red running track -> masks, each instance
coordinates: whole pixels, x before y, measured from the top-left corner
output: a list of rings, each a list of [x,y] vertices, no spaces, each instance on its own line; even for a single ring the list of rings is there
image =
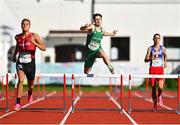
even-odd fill
[[[80,98],[75,105],[75,113],[63,113],[63,111],[45,110],[21,110],[8,115],[2,118],[0,118],[0,124],[61,124],[63,119],[65,124],[132,124],[132,120],[137,124],[180,124],[180,116],[173,112],[152,112],[148,111],[144,112],[132,112],[129,117],[129,115],[124,112],[128,110],[128,104],[127,93],[124,93],[123,103],[124,113],[122,113],[119,111],[100,111],[96,110],[90,111],[82,111],[76,110],[78,108],[83,108],[81,107],[88,108],[114,108],[118,109],[117,105],[114,103],[120,101],[118,100],[113,100],[116,102],[114,102],[110,99],[109,99],[105,93],[94,92],[90,92],[86,93],[83,93],[82,96],[103,96],[103,98]],[[63,99],[59,98],[46,98],[42,100],[31,105],[29,106],[32,107],[52,107],[54,108],[63,106]],[[135,108],[146,108],[151,109],[153,105],[152,104],[151,102],[144,100],[144,97],[140,98],[137,97],[137,94],[142,95],[141,91],[136,93],[132,93],[133,97],[132,98],[132,107]],[[164,105],[165,105],[173,109],[175,109],[177,104],[177,100],[175,99],[163,98],[164,100]],[[67,112],[70,108],[71,106],[71,98],[67,98]],[[12,108],[14,103],[14,99],[10,99],[10,112],[12,112]],[[22,104],[26,104],[28,99],[24,98],[22,100]],[[0,110],[0,117],[1,117],[5,114],[4,110]],[[159,107],[159,108],[164,109],[163,107]],[[171,94],[169,91],[167,94]],[[172,96],[174,96],[174,93],[172,93]],[[71,95],[70,93],[67,95]]]

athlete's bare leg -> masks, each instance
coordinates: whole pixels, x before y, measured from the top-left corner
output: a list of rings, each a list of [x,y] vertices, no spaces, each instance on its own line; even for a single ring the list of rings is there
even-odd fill
[[[24,71],[20,70],[17,72],[18,78],[17,91],[17,98],[21,98],[23,91],[23,85],[25,77]]]
[[[164,80],[160,80],[158,83],[159,87],[158,85],[158,101],[159,105],[163,105],[162,96],[161,97],[162,93],[162,92],[164,84]]]
[[[158,91],[158,97],[161,96],[164,84],[164,80],[160,80],[158,84],[159,84]]]
[[[157,100],[156,87],[156,82],[152,87],[152,98],[155,106],[156,104],[157,106]]]
[[[101,50],[102,51],[99,51],[98,55],[101,59],[102,57],[104,62],[107,66],[110,65],[110,60],[103,50]]]
[[[22,96],[23,90],[23,85],[25,77],[24,71],[20,70],[18,72],[17,70],[18,79],[17,90],[17,94],[16,103],[14,107],[15,112],[16,111],[20,109],[20,100]]]
[[[99,57],[102,58],[103,58],[104,63],[107,65],[111,73],[114,74],[114,69],[110,62],[110,60],[103,50],[101,50],[98,54]]]

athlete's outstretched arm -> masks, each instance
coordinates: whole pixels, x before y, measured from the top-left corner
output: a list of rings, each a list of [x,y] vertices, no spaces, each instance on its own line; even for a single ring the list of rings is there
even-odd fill
[[[118,31],[116,30],[112,31],[114,32],[106,32],[106,31],[102,34],[105,36],[115,36],[116,35]]]
[[[87,24],[89,23],[85,24],[85,25],[80,27],[80,30],[83,31],[89,32],[92,31],[93,25],[91,24]]]
[[[33,36],[32,41],[40,50],[45,51],[46,51],[46,46],[44,42],[43,42],[39,36],[39,35],[34,33]]]

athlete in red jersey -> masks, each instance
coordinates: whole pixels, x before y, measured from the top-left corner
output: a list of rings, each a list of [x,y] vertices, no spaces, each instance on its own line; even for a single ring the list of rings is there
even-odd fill
[[[22,33],[19,34],[15,36],[16,42],[16,48],[14,52],[13,58],[13,62],[16,62],[16,67],[18,76],[17,93],[16,105],[14,106],[14,110],[16,110],[16,111],[20,109],[20,101],[23,91],[23,85],[25,77],[26,75],[28,82],[28,101],[30,104],[33,100],[32,93],[34,85],[35,71],[36,71],[35,62],[35,56],[36,48],[37,46],[40,50],[45,51],[46,49],[45,43],[41,40],[38,34],[34,33],[32,33],[29,31],[31,23],[29,19],[23,19],[21,23]],[[18,53],[18,57],[16,60],[16,56]]]
[[[154,44],[148,48],[147,53],[144,60],[146,62],[150,62],[149,74],[154,74],[158,75],[157,74],[161,75],[164,74],[164,68],[167,66],[166,63],[167,56],[165,47],[161,46],[160,43],[160,34],[154,34],[153,38]],[[152,97],[154,104],[154,110],[157,110],[157,104],[158,102],[160,106],[161,105],[163,104],[161,94],[162,94],[162,90],[164,85],[164,79],[162,78],[151,78],[150,81],[152,88]],[[158,85],[158,95],[156,95],[156,82]]]

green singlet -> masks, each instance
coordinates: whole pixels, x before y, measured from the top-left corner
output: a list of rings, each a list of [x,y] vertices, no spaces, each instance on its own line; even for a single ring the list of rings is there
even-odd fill
[[[86,47],[85,63],[84,66],[88,68],[92,67],[96,58],[98,57],[98,52],[102,50],[101,43],[101,41],[103,37],[103,32],[102,28],[100,32],[97,31],[96,27],[95,27],[93,32],[87,35]]]

